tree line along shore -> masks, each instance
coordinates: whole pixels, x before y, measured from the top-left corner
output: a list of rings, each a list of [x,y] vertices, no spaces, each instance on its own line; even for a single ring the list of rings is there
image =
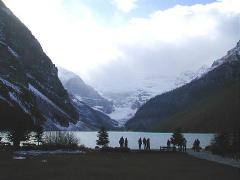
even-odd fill
[[[72,132],[64,131],[59,131],[44,133],[43,129],[39,126],[37,126],[30,131],[26,129],[22,128],[15,128],[5,132],[8,142],[1,141],[4,138],[0,137],[0,148],[0,149],[5,150],[60,150],[58,149],[67,150],[100,151],[106,151],[129,152],[131,151],[128,146],[128,142],[127,138],[121,137],[119,141],[119,147],[109,147],[109,138],[108,131],[104,127],[100,129],[97,135],[98,139],[97,140],[95,149],[88,148],[83,145],[79,145],[79,139],[76,138]],[[218,155],[225,156],[230,156],[236,159],[240,159],[240,132],[223,132],[216,134],[211,143],[204,149]],[[166,142],[166,146],[159,147],[161,151],[186,151],[186,146],[187,142],[184,136],[178,127],[173,133],[171,138]],[[144,139],[139,138],[138,142],[139,150],[151,151],[150,142],[152,140],[143,138]],[[197,138],[192,145],[192,149],[197,152],[201,149],[200,141]]]

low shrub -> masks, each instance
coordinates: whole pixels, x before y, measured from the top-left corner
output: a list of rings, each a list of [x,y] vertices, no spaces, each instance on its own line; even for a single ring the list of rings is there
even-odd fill
[[[45,150],[53,150],[60,149],[75,150],[79,149],[78,143],[79,145],[79,140],[75,137],[73,133],[71,132],[56,131],[54,132],[46,132],[43,137],[42,146],[41,144],[40,149]]]
[[[213,146],[209,145],[205,147],[205,151],[212,151],[212,147]]]

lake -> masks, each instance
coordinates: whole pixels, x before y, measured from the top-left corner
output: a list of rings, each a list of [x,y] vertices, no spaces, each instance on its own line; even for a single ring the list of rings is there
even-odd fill
[[[110,142],[109,146],[114,147],[119,147],[119,139],[123,136],[124,138],[128,138],[128,146],[132,149],[138,149],[138,140],[140,137],[143,138],[150,138],[151,149],[159,149],[161,145],[162,146],[166,146],[167,140],[171,138],[172,133],[159,133],[139,132],[121,132],[109,131],[109,138]],[[79,145],[84,145],[87,147],[91,148],[95,148],[96,144],[97,136],[97,132],[81,131],[72,131],[72,132],[79,140]],[[185,133],[183,134],[187,141],[187,148],[191,148],[193,143],[195,139],[199,139],[201,143],[200,146],[203,148],[210,144],[214,136],[214,134],[210,134],[190,133]],[[7,141],[5,137],[6,134],[0,132],[0,136],[3,137],[3,141]]]
[[[138,132],[118,132],[110,131],[109,134],[110,146],[113,147],[119,147],[119,143],[118,142],[121,137],[128,138],[128,144],[131,149],[138,149],[138,140],[140,137],[143,138],[150,138],[151,149],[159,149],[161,145],[162,146],[166,146],[167,140],[171,138],[172,133],[158,133]],[[185,133],[183,134],[187,141],[187,148],[191,148],[193,143],[195,139],[199,139],[201,143],[200,146],[203,148],[210,144],[214,136],[214,134],[210,134],[190,133]],[[93,148],[96,146],[97,134],[97,132],[73,132],[76,137],[80,140],[80,144],[82,144],[88,147]]]

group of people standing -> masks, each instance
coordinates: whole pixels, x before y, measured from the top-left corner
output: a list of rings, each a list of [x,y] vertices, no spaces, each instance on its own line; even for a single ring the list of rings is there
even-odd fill
[[[143,150],[150,150],[150,140],[148,137],[146,140],[145,136],[143,139],[141,138],[138,139],[138,142],[139,150],[142,150],[142,144],[143,146]],[[128,139],[123,137],[121,137],[119,141],[120,148],[128,148]],[[200,143],[199,139],[196,139],[193,144],[193,149],[195,152],[199,152],[200,150]],[[184,139],[181,145],[179,146],[180,150],[185,152],[186,150],[186,146],[187,142],[185,138]],[[171,145],[171,141],[169,139],[167,142],[167,149],[170,149]]]
[[[119,141],[120,148],[125,148],[123,147],[128,148],[128,140],[126,137],[125,140],[122,136]]]
[[[150,140],[148,137],[146,140],[145,136],[142,140],[142,138],[139,138],[138,142],[139,148],[140,151],[142,149],[142,145],[143,145],[143,149],[146,150],[150,150]],[[123,137],[121,137],[119,141],[120,148],[128,148],[128,139]]]
[[[194,152],[199,152],[200,150],[200,143],[199,139],[196,139],[193,144],[193,148]]]
[[[140,137],[138,141],[139,149],[140,151],[141,149],[142,143],[143,145],[144,150],[150,150],[150,140],[148,137],[146,140],[145,136],[142,140]]]

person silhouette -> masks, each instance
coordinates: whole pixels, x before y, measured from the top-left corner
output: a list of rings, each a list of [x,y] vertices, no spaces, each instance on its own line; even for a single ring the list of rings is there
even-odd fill
[[[147,145],[146,149],[149,150],[150,150],[150,141],[149,137],[146,141],[146,147]]]
[[[183,151],[186,152],[186,147],[187,141],[184,137],[183,142]]]
[[[124,138],[122,136],[119,141],[120,148],[123,148],[124,140]]]
[[[143,140],[144,150],[146,150],[146,138],[144,136]]]
[[[200,150],[200,142],[198,138],[196,141],[196,151],[199,152]]]
[[[124,142],[125,148],[128,148],[128,139],[126,137]]]
[[[167,149],[169,152],[170,148],[171,143],[169,139],[168,138],[167,145]]]
[[[138,141],[139,149],[140,150],[141,150],[142,140],[140,137]]]
[[[197,146],[196,138],[193,143],[193,148],[194,152],[196,152]]]

